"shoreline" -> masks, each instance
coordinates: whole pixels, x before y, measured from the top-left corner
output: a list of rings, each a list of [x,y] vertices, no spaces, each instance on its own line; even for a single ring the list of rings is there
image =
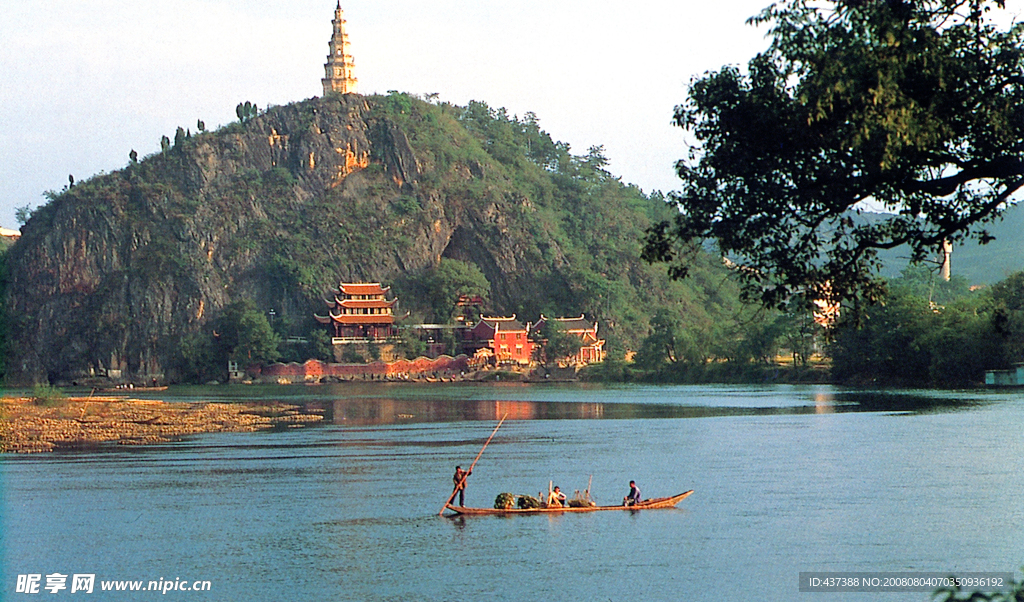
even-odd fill
[[[244,403],[182,402],[94,396],[89,398],[74,397],[46,405],[37,404],[29,397],[0,397],[0,453],[34,453],[85,448],[109,444],[128,445],[146,445],[178,441],[190,435],[219,432],[251,432],[281,428],[298,428],[324,421],[322,410],[302,409],[298,406],[279,402],[264,404]]]

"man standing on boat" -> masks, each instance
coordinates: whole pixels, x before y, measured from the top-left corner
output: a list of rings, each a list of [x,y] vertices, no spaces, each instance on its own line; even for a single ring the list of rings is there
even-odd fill
[[[628,495],[624,498],[623,503],[624,506],[633,506],[641,502],[641,494],[639,489],[636,485],[634,480],[629,482],[630,488]]]
[[[452,499],[457,491],[459,495],[459,506],[464,507],[464,500],[465,482],[467,477],[472,474],[471,471],[463,471],[460,466],[456,466],[455,472],[453,477],[454,491],[453,489]]]

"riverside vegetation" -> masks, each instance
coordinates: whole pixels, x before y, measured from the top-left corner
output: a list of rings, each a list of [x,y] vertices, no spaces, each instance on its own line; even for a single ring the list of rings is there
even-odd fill
[[[162,401],[115,398],[65,398],[58,390],[41,391],[37,388],[29,398],[0,397],[0,452],[33,453],[111,443],[126,445],[142,445],[173,441],[192,434],[230,431],[245,432],[286,427],[299,427],[323,421],[323,414],[312,409],[279,403],[269,404],[227,403],[166,403]]]

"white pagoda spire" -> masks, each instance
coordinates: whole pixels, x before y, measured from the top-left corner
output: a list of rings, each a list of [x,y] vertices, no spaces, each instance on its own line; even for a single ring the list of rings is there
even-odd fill
[[[333,21],[333,33],[329,45],[330,50],[325,67],[325,77],[322,81],[325,96],[331,93],[347,94],[356,92],[357,79],[354,75],[354,60],[350,53],[348,37],[344,26],[346,22],[343,15],[339,0]]]

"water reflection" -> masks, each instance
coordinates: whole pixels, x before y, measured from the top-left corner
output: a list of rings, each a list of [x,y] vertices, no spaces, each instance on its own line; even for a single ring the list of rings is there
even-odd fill
[[[354,399],[336,400],[333,405],[332,419],[334,424],[358,426],[403,423],[468,421],[486,421],[497,420],[506,415],[509,420],[571,419],[595,419],[606,418],[606,408],[614,408],[620,404],[587,403],[581,402],[542,402],[514,400],[403,400],[388,398],[374,399]]]
[[[816,414],[827,414],[836,412],[833,394],[827,393],[819,392],[814,395],[814,406]]]
[[[514,400],[434,399],[362,398],[335,399],[329,418],[334,424],[356,426],[418,423],[498,420],[506,415],[510,420],[705,418],[710,417],[824,414],[852,412],[912,413],[917,414],[956,411],[974,408],[985,402],[963,397],[905,393],[850,391],[816,391],[806,398],[806,405],[794,398],[794,405],[736,406],[702,405],[685,405],[676,403],[576,402]]]

